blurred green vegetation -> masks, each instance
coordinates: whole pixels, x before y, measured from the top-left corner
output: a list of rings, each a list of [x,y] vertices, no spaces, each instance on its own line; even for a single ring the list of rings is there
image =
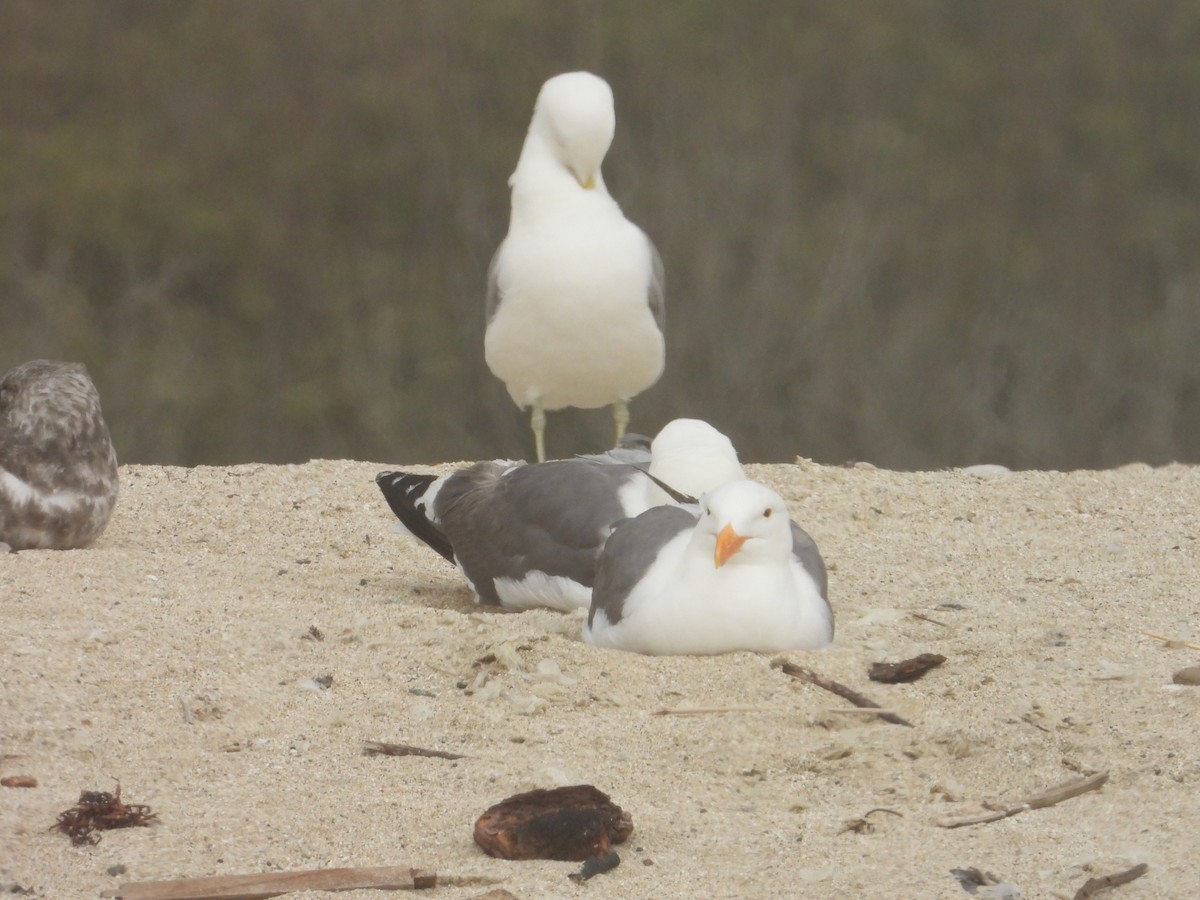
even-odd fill
[[[668,277],[668,366],[662,382],[633,402],[634,428],[651,433],[676,414],[704,417],[731,435],[748,461],[862,459],[901,469],[987,462],[1055,469],[1200,459],[1200,8],[1193,0],[1112,0],[693,2],[156,0],[5,0],[0,5],[0,370],[37,355],[86,361],[98,384],[122,461],[187,464],[348,457],[394,463],[529,455],[528,425],[481,360],[486,264],[507,228],[509,177],[541,82],[559,71],[585,67],[609,79],[617,96],[618,132],[605,172],[614,196],[660,247]],[[549,451],[567,455],[608,445],[608,412],[567,412],[550,416]]]

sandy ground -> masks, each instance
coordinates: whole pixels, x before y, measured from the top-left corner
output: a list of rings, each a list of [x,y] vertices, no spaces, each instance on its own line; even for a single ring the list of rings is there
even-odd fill
[[[788,657],[861,691],[915,723],[910,729],[844,710],[848,703],[771,668],[769,655],[655,659],[582,645],[579,618],[541,611],[512,615],[478,609],[452,566],[391,531],[391,517],[372,480],[382,464],[323,460],[304,465],[189,469],[125,466],[121,499],[109,529],[94,549],[0,556],[0,775],[35,775],[37,789],[0,788],[0,888],[16,884],[47,898],[93,897],[126,881],[337,866],[416,865],[467,881],[432,895],[463,899],[488,891],[491,878],[518,897],[639,897],[967,898],[948,870],[978,866],[1020,886],[1027,898],[1070,897],[1086,879],[1147,862],[1148,875],[1107,895],[1119,899],[1196,897],[1200,889],[1200,689],[1172,685],[1172,672],[1200,662],[1200,651],[1162,643],[1143,631],[1200,642],[1200,468],[1131,466],[1110,472],[906,473],[800,464],[749,469],[784,494],[829,561],[838,632],[834,649]],[[596,784],[632,815],[635,829],[617,869],[580,886],[566,879],[577,863],[493,861],[472,844],[472,823],[487,806],[521,790],[584,782]],[[49,827],[83,790],[111,790],[119,780],[127,802],[149,804],[162,820],[155,827],[106,832],[98,846],[77,848]],[[1012,800],[1100,770],[1110,774],[1102,790],[990,824],[947,830],[941,818]],[[869,664],[928,652],[946,655],[947,663],[911,685],[887,686],[866,680]],[[397,741],[469,755],[460,761],[362,756],[364,740]],[[739,707],[695,716],[654,714],[685,707]],[[336,896],[380,898],[374,890]]]

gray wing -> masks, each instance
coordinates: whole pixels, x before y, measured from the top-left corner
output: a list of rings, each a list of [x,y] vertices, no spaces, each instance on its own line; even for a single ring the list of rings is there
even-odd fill
[[[588,588],[593,582],[597,557],[613,524],[626,515],[619,498],[620,488],[632,478],[644,476],[633,467],[580,460],[562,460],[513,468],[482,462],[456,473],[440,490],[435,502],[438,518],[461,566],[483,603],[500,605],[493,581],[499,577],[520,581],[533,572],[568,578]]]
[[[589,454],[578,454],[576,458],[610,464],[614,463],[638,466],[644,469],[652,462],[651,449],[652,438],[633,432],[628,432],[620,438],[616,447],[603,453]]]
[[[815,542],[808,533],[792,520],[791,525],[793,540],[793,547],[792,554],[794,559],[800,562],[816,583],[822,597],[832,612],[828,597],[828,580],[826,566]]]
[[[506,243],[502,242],[494,254],[489,265],[487,280],[486,309],[486,323],[490,324],[496,313],[502,299],[498,284],[498,276],[499,262]]]
[[[652,269],[651,281],[649,287],[648,302],[660,332],[665,333],[665,270],[660,256],[653,242],[647,236],[646,239],[651,253]]]
[[[666,506],[653,508],[632,519],[621,521],[613,530],[597,562],[592,604],[589,612],[588,623],[590,627],[598,610],[603,610],[609,624],[614,625],[623,618],[625,601],[658,557],[663,547],[683,531],[696,527],[696,517],[682,508]]]
[[[793,557],[800,562],[815,581],[823,597],[827,597],[827,573],[825,564],[815,542],[807,532],[792,520],[791,525],[793,540]]]

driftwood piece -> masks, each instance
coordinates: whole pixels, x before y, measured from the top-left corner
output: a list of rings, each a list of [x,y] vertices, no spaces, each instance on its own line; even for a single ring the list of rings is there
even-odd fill
[[[925,653],[896,663],[887,663],[877,662],[872,664],[868,673],[869,680],[890,684],[910,682],[918,679],[931,669],[939,666],[946,661],[946,657],[938,654]]]
[[[157,881],[125,883],[114,891],[105,891],[100,896],[132,900],[259,900],[299,891],[323,891],[336,892],[359,889],[402,890],[418,890],[434,888],[438,882],[436,873],[427,870],[404,867],[368,867],[323,869],[241,875],[214,876]]]
[[[781,658],[771,662],[772,667],[780,668],[784,673],[794,678],[811,683],[840,697],[860,708],[882,710],[881,706],[853,689],[820,675],[811,669],[796,665]],[[893,713],[880,711],[879,718],[890,723],[913,728],[912,723]]]
[[[1148,864],[1142,863],[1121,872],[1106,876],[1090,878],[1075,894],[1073,900],[1087,900],[1102,891],[1128,883],[1144,875],[1148,870]]]
[[[513,860],[538,859],[582,861],[609,853],[612,845],[624,842],[633,830],[632,818],[594,786],[585,784],[551,789],[539,789],[512,796],[486,810],[477,820],[474,830],[474,841],[490,856]]]
[[[12,788],[35,788],[39,785],[36,777],[27,775],[13,775],[0,778],[0,786]]]
[[[1026,798],[1016,803],[982,813],[958,817],[944,817],[936,823],[942,828],[953,828],[996,821],[1030,810],[1048,807],[1099,788],[1107,781],[1108,773],[1102,772],[1083,778],[1067,782]]]
[[[445,751],[427,749],[405,744],[398,744],[373,741],[366,741],[363,746],[362,755],[418,756],[453,760],[469,758],[463,755]]]

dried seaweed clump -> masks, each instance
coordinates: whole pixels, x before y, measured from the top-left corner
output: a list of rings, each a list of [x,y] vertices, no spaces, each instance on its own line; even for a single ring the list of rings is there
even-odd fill
[[[624,843],[633,830],[632,818],[593,785],[578,785],[551,789],[539,789],[512,796],[486,810],[475,823],[474,840],[490,856],[512,860],[545,859],[580,861],[607,854],[612,844]]]
[[[60,831],[70,837],[74,846],[93,845],[99,842],[100,838],[94,831],[149,825],[158,819],[148,805],[126,804],[121,800],[121,788],[118,782],[115,793],[88,791],[81,792],[77,805],[59,814],[57,822],[51,829]]]

